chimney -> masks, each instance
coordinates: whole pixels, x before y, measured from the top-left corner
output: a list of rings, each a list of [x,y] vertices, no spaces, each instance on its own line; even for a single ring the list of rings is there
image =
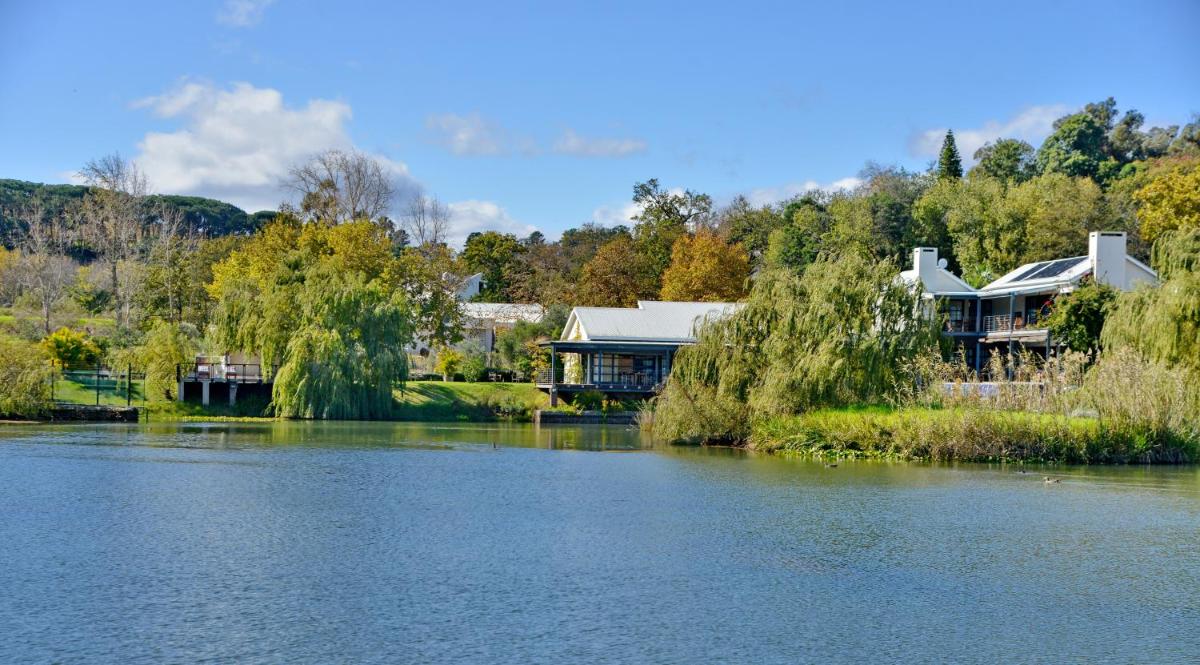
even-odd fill
[[[1126,232],[1098,232],[1094,231],[1089,233],[1089,259],[1093,277],[1099,283],[1107,284],[1121,290],[1126,290]]]
[[[928,284],[938,269],[938,252],[937,248],[919,247],[913,250],[913,270],[922,281]]]

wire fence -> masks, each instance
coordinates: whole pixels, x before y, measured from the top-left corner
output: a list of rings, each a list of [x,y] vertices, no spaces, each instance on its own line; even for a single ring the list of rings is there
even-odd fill
[[[98,366],[90,369],[70,368],[56,368],[52,380],[52,397],[57,402],[67,404],[79,404],[121,406],[145,405],[147,394],[145,373],[133,371],[131,367],[119,368]]]

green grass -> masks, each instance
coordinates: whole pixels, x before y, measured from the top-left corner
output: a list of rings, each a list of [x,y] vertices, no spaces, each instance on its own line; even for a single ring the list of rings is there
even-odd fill
[[[417,421],[486,421],[500,419],[527,420],[531,418],[533,410],[548,407],[550,398],[530,383],[467,383],[418,381],[408,383],[403,391],[396,390],[396,420]]]
[[[81,404],[97,404],[95,385],[92,381],[78,381],[61,378],[55,382],[54,393],[54,398],[59,401]],[[99,404],[103,405],[118,406],[126,406],[125,385],[123,380],[100,379],[100,397]],[[141,380],[133,382],[130,405],[141,406],[143,395],[143,386]]]
[[[748,446],[763,451],[789,452],[818,457],[865,457],[951,461],[1041,461],[1075,463],[1183,462],[1200,459],[1200,443],[1108,428],[1098,419],[978,408],[934,409],[919,407],[901,408],[872,407],[820,410],[793,416],[769,418],[754,425]]]

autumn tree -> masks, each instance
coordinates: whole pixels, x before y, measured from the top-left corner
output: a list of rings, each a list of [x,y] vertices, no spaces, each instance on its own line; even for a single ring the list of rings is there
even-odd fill
[[[643,264],[645,258],[638,253],[633,240],[622,234],[603,246],[582,270],[578,296],[581,304],[593,306],[627,307],[635,305],[639,298],[654,296],[655,283],[647,277],[647,272]]]
[[[672,262],[664,273],[661,297],[665,300],[688,301],[735,301],[745,296],[751,271],[748,253],[740,244],[728,244],[712,231],[702,229],[692,236],[683,236],[677,240],[672,251]]]

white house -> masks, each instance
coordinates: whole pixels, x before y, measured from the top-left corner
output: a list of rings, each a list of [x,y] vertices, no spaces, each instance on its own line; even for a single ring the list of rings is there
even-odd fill
[[[732,312],[740,305],[735,303],[640,301],[632,308],[598,307],[574,307],[559,339],[543,343],[551,352],[551,367],[536,378],[538,386],[549,393],[553,403],[559,394],[571,394],[586,390],[596,390],[609,394],[644,396],[655,393],[669,374],[674,355],[681,346],[694,344],[699,329],[703,324]]]
[[[1144,283],[1156,283],[1157,275],[1151,268],[1126,253],[1127,238],[1124,232],[1090,232],[1088,255],[1025,264],[979,289],[974,288],[945,269],[945,261],[939,261],[936,248],[914,248],[913,267],[901,273],[901,278],[912,284],[920,284],[925,298],[939,303],[948,316],[945,334],[957,340],[965,351],[969,362],[979,369],[991,354],[1001,347],[1011,351],[1019,346],[1047,354],[1056,346],[1044,324],[1057,296],[1073,291],[1084,278],[1091,278],[1123,291],[1131,290]]]

